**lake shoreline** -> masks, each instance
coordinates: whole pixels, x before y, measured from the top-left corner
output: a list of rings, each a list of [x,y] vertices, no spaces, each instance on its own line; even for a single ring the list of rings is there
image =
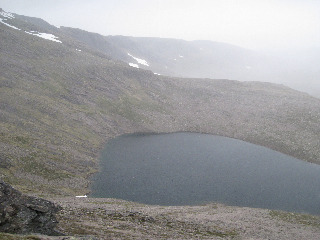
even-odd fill
[[[220,202],[229,205],[248,207],[256,207],[272,209],[281,209],[285,211],[306,212],[313,214],[320,214],[318,210],[319,200],[317,194],[320,189],[315,183],[320,181],[320,167],[275,151],[243,141],[226,137],[207,134],[201,134],[185,132],[180,132],[169,134],[159,134],[143,133],[127,134],[113,139],[106,144],[100,155],[100,171],[91,178],[90,197],[110,197],[148,204],[153,204],[167,206],[190,205],[197,205],[206,202]]]

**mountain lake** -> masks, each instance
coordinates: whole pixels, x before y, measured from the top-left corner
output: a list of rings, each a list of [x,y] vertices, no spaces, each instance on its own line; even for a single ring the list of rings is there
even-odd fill
[[[223,203],[229,205],[253,207],[308,213],[318,215],[320,214],[320,166],[293,158],[284,154],[256,145],[239,140],[213,135],[181,132],[183,133],[159,134],[140,134],[124,135],[110,140],[106,145],[101,154],[100,163],[101,171],[92,177],[91,197],[97,197],[116,198],[148,204],[165,205],[198,205],[213,202]]]

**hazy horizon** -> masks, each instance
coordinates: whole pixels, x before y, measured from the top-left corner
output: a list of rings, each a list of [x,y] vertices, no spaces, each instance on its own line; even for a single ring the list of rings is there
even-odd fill
[[[94,0],[89,2],[82,0],[76,1],[48,0],[44,1],[36,0],[3,0],[0,7],[6,11],[28,16],[41,18],[53,25],[77,28],[105,35],[118,35],[140,37],[152,37],[171,38],[189,40],[206,40],[231,44],[254,50],[270,58],[273,64],[258,70],[257,75],[251,73],[247,76],[225,74],[218,77],[248,81],[262,81],[280,83],[320,98],[320,73],[318,65],[320,58],[320,1],[312,0],[305,1],[297,0],[201,0],[197,1],[193,0],[164,0],[160,1],[134,0],[110,1]],[[203,74],[200,77],[212,77]]]
[[[291,0],[244,0],[240,1],[234,0],[202,0],[198,1],[192,0],[159,0],[155,1],[139,0],[108,1],[94,0],[89,2],[82,0],[76,1],[48,0],[44,1],[38,0],[3,0],[0,7],[7,11],[29,16],[41,18],[56,26],[74,27],[104,35],[120,35],[140,37],[156,37],[175,38],[187,40],[208,40],[228,43],[255,50],[266,50],[283,51],[295,49],[301,49],[320,48],[320,1],[312,0],[307,1]]]

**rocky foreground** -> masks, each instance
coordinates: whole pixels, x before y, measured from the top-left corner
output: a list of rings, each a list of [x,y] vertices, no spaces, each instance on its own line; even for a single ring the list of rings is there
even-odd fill
[[[0,239],[50,239],[54,240],[79,239],[87,240],[92,239],[309,239],[319,239],[320,233],[320,216],[315,216],[283,212],[279,211],[228,206],[222,204],[212,203],[200,206],[152,206],[115,199],[103,198],[76,198],[72,197],[54,198],[49,201],[34,197],[23,195],[6,183],[0,182],[0,233]]]
[[[55,229],[57,222],[55,215],[60,208],[51,202],[43,199],[24,195],[20,192],[13,188],[8,184],[0,180],[0,232],[17,233],[23,234],[30,233],[41,233],[51,235],[61,235],[61,233],[56,231]]]
[[[89,198],[85,199],[67,198],[61,198],[59,199],[53,199],[55,203],[61,204],[62,209],[57,216],[59,220],[58,229],[68,235],[74,237],[62,236],[52,237],[40,235],[34,235],[35,239],[55,239],[59,240],[66,239],[275,239],[279,240],[284,239],[295,239],[318,240],[320,235],[320,217],[314,216],[261,209],[243,208],[223,205],[214,203],[201,206],[181,206],[169,207],[144,205],[115,199],[103,199]]]
[[[58,199],[51,199],[56,203],[62,206],[63,210],[57,215],[60,222],[58,225],[59,230],[68,234],[87,234],[96,236],[100,239],[279,239],[319,239],[320,233],[320,217],[269,210],[228,206],[214,203],[201,206],[171,206],[167,207],[146,205],[113,199],[109,199],[85,198],[81,199],[71,198],[62,198]]]

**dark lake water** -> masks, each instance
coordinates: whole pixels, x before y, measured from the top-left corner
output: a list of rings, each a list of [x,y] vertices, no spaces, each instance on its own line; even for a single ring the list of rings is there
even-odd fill
[[[101,157],[101,172],[93,176],[92,192],[91,196],[117,198],[148,204],[169,205],[192,205],[210,202],[218,202],[233,205],[277,209],[315,214],[320,215],[320,166],[302,161],[260,146],[237,140],[213,135],[190,133],[175,133],[171,134],[138,134],[121,136],[112,140],[107,143]]]

